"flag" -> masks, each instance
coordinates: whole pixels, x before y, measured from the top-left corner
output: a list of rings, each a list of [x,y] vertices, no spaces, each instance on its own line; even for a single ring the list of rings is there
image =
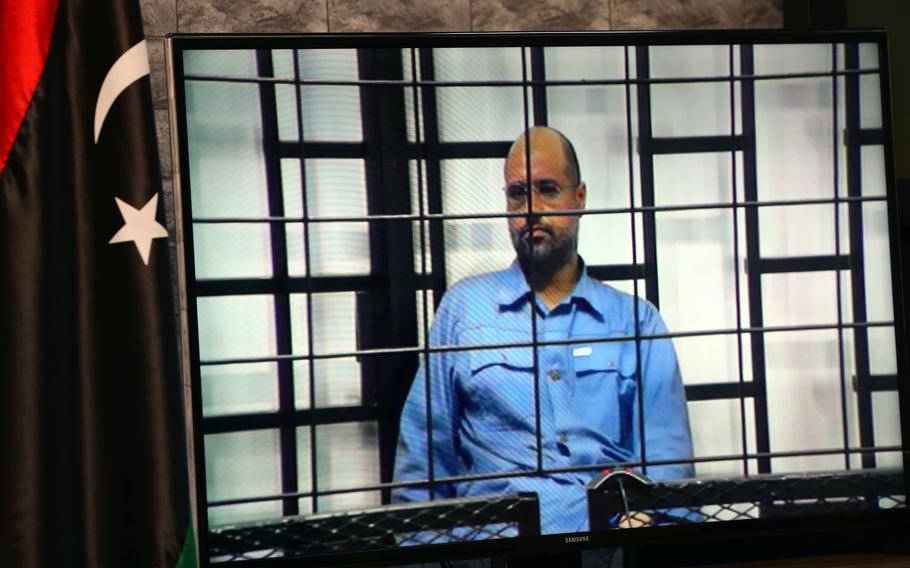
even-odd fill
[[[3,566],[172,567],[192,556],[190,522],[181,380],[178,371],[178,339],[146,54],[138,3],[134,0],[0,0],[0,385],[0,562]]]

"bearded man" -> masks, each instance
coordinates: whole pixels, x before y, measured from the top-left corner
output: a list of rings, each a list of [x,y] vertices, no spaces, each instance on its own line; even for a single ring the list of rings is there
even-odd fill
[[[656,307],[591,278],[577,252],[579,225],[587,194],[573,146],[565,136],[552,128],[536,127],[517,137],[504,163],[505,198],[511,239],[517,259],[505,270],[466,278],[452,287],[440,302],[430,334],[429,347],[435,349],[419,369],[403,410],[395,466],[395,481],[435,481],[427,486],[394,490],[393,501],[410,502],[428,499],[536,492],[540,501],[542,533],[546,534],[588,531],[585,483],[609,464],[674,461],[679,463],[646,467],[646,475],[655,481],[693,477],[692,446],[684,391],[672,342]]]

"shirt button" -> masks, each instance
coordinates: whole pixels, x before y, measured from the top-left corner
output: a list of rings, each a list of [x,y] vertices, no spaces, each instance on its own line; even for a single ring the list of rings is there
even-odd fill
[[[548,375],[551,380],[555,382],[559,380],[560,378],[560,373],[556,370],[551,370]]]

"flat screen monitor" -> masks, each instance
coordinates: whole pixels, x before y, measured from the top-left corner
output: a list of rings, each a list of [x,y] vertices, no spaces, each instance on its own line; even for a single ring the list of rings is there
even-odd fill
[[[179,243],[188,371],[191,375],[198,534],[203,564],[299,561],[305,565],[391,562],[693,539],[805,524],[906,518],[908,400],[884,34],[864,31],[803,34],[781,32],[235,36],[178,34],[168,41],[176,146]]]

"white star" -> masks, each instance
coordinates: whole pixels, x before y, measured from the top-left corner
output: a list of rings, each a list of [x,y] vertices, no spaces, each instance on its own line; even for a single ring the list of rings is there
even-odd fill
[[[109,244],[128,242],[134,243],[142,259],[143,263],[147,266],[153,239],[167,237],[167,230],[155,220],[157,210],[158,192],[143,207],[138,210],[127,203],[115,197],[116,204],[126,224],[110,239]]]

